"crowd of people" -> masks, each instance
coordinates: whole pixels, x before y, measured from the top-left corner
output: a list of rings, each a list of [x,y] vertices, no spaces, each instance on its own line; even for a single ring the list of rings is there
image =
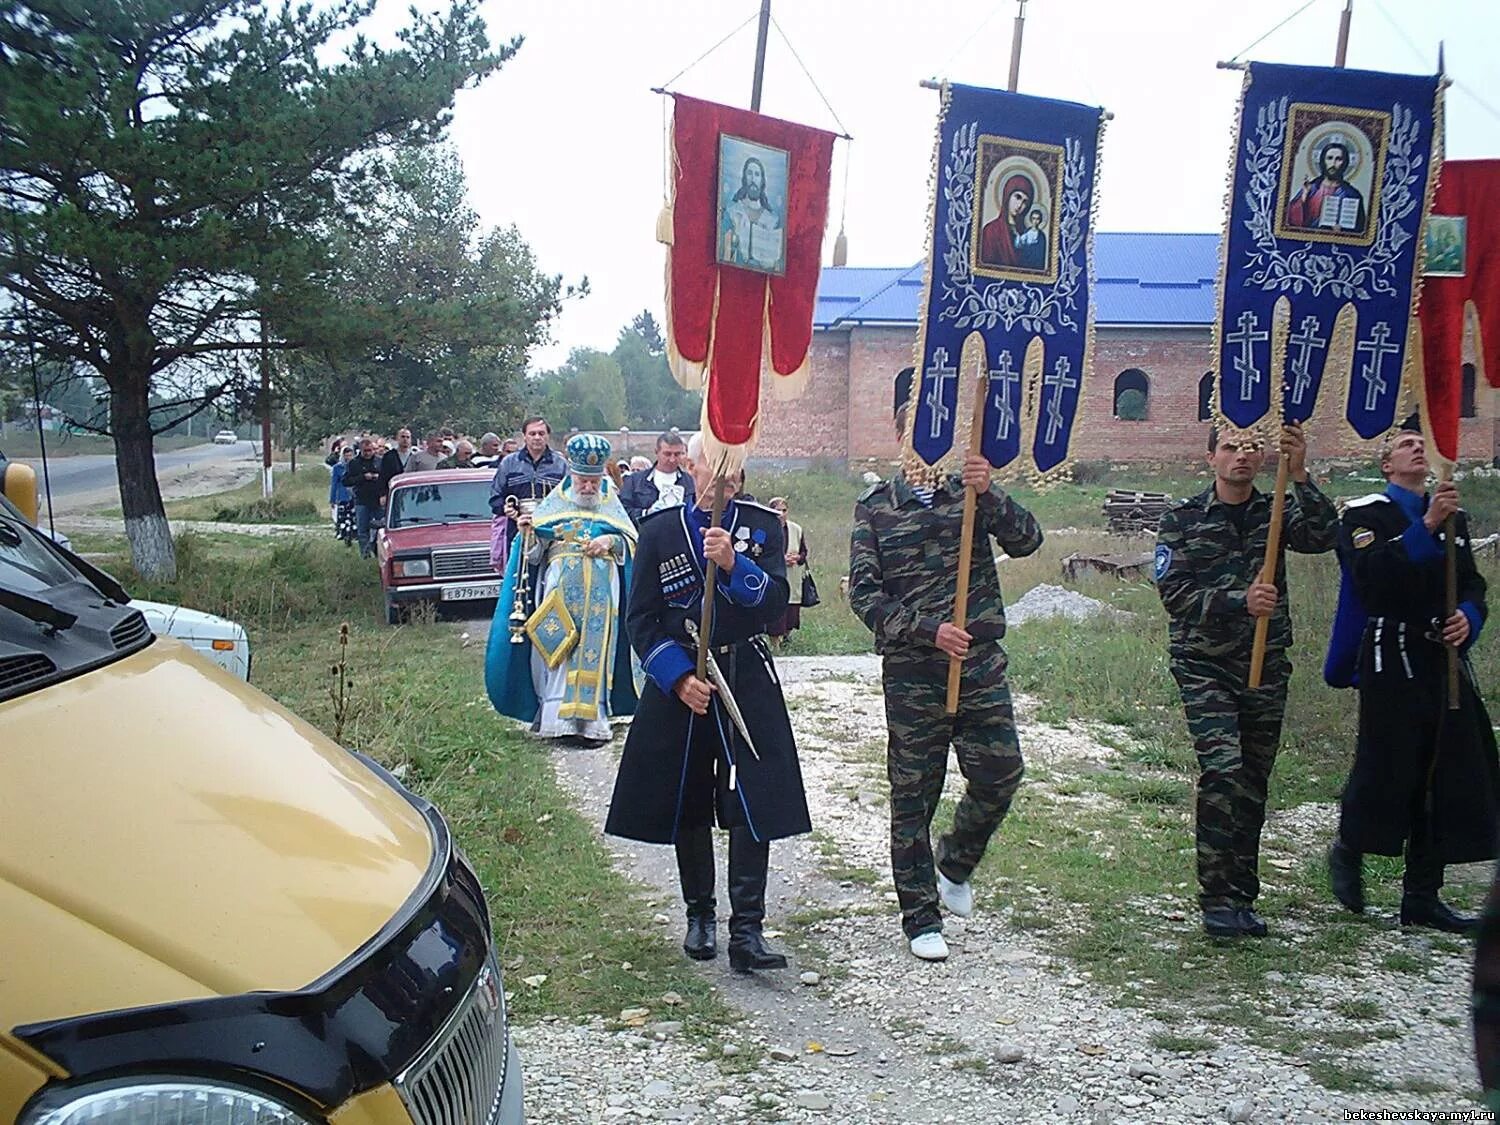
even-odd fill
[[[1466,657],[1486,618],[1484,582],[1474,566],[1454,484],[1428,492],[1422,434],[1400,433],[1380,453],[1387,489],[1337,510],[1311,479],[1301,428],[1287,426],[1278,441],[1291,483],[1274,571],[1262,578],[1273,505],[1254,485],[1267,450],[1248,435],[1212,435],[1207,456],[1214,483],[1165,515],[1155,554],[1155,581],[1170,623],[1169,654],[1199,764],[1196,813],[1198,900],[1204,932],[1222,939],[1262,938],[1271,927],[1257,912],[1259,844],[1286,703],[1291,640],[1283,552],[1338,552],[1345,585],[1325,679],[1360,691],[1358,746],[1329,860],[1332,896],[1352,912],[1364,911],[1362,855],[1406,853],[1401,924],[1469,934],[1477,924],[1439,899],[1445,865],[1495,857],[1500,774],[1493,734]],[[654,464],[610,485],[608,443],[581,435],[556,454],[540,418],[513,462],[496,473],[493,503],[521,532],[496,624],[529,566],[536,599],[519,646],[492,629],[486,671],[496,708],[541,730],[603,740],[609,715],[632,713],[605,832],[675,847],[687,924],[682,948],[692,959],[714,958],[718,943],[712,827],[728,829],[729,957],[743,972],[786,964],[761,934],[770,841],[811,830],[793,734],[772,655],[772,638],[795,626],[807,542],[780,497],[763,507],[746,494],[742,478],[716,521],[709,491],[715,481],[700,440],[660,439]],[[1007,676],[1004,600],[989,551],[974,551],[966,625],[951,621],[965,491],[977,492],[977,531],[1013,558],[1035,553],[1044,537],[1037,519],[993,480],[984,457],[970,456],[954,476],[895,475],[872,483],[855,503],[847,597],[880,653],[888,732],[892,872],[910,953],[922,960],[944,960],[943,915],[968,916],[976,906],[970,878],[1006,816],[1025,772]],[[950,830],[935,842],[930,834],[952,750],[966,781]],[[1442,578],[1450,515],[1456,516],[1457,609],[1444,610]],[[1267,643],[1261,683],[1251,687],[1251,643],[1261,622]],[[518,503],[538,482],[566,481],[535,509]],[[1459,691],[1448,702],[1449,653],[1457,657]],[[896,391],[898,430],[910,386]],[[950,693],[950,668],[959,667],[956,699]]]
[[[332,438],[325,461],[331,470],[329,494],[330,515],[337,535],[346,542],[358,543],[362,558],[374,554],[374,529],[382,525],[391,479],[404,472],[491,468],[519,447],[518,441],[489,431],[477,440],[446,427],[429,433],[420,447],[414,446],[411,428],[402,427],[393,438],[370,433]]]
[[[747,491],[742,471],[718,481],[698,435],[661,434],[652,459],[626,467],[603,437],[579,433],[555,450],[545,418],[530,417],[513,452],[482,438],[480,457],[492,457],[493,558],[505,577],[486,656],[486,686],[496,709],[543,735],[598,745],[610,739],[609,719],[632,714],[605,831],[675,847],[686,913],[685,953],[704,960],[717,954],[712,827],[729,829],[730,962],[746,972],[786,963],[761,936],[770,841],[811,830],[794,739],[772,653],[816,598],[805,536],[782,496],[762,506]],[[1471,933],[1477,923],[1440,900],[1444,865],[1495,857],[1500,785],[1494,738],[1466,656],[1485,622],[1485,584],[1474,566],[1454,484],[1426,492],[1427,463],[1421,433],[1400,433],[1380,453],[1387,489],[1337,510],[1311,479],[1302,431],[1289,425],[1278,442],[1290,483],[1279,551],[1338,552],[1345,582],[1325,679],[1360,690],[1358,747],[1328,865],[1335,899],[1352,912],[1364,911],[1362,855],[1406,853],[1401,923]],[[894,476],[873,482],[855,503],[847,597],[880,653],[887,720],[892,871],[910,953],[927,961],[947,957],[942,915],[967,916],[975,906],[969,879],[1006,816],[1024,774],[1006,670],[1004,598],[988,551],[974,552],[966,625],[951,621],[965,490],[977,491],[977,530],[1013,558],[1035,553],[1044,538],[1038,520],[992,480],[988,462],[975,455],[950,477]],[[1164,516],[1154,557],[1157,588],[1170,622],[1169,656],[1198,760],[1197,865],[1202,929],[1215,938],[1256,938],[1270,929],[1257,911],[1259,840],[1285,712],[1291,635],[1283,558],[1262,578],[1273,507],[1254,483],[1266,450],[1249,436],[1213,434],[1207,455],[1214,483]],[[382,457],[371,438],[344,465],[357,508],[372,507],[391,474],[422,464],[405,431]],[[929,834],[952,750],[966,781],[949,832],[934,843]],[[1442,575],[1452,514],[1459,593],[1456,610],[1443,610]],[[1267,641],[1260,685],[1251,687],[1250,652],[1260,622]],[[1458,656],[1459,690],[1448,704],[1448,652]],[[433,467],[447,463],[438,440],[426,443]],[[959,666],[957,700],[950,699],[950,665]],[[727,493],[715,520],[714,491]]]

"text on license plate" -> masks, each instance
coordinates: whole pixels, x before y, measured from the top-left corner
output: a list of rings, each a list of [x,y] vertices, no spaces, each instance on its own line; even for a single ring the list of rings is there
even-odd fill
[[[498,597],[500,586],[498,582],[442,586],[440,593],[440,600],[447,601],[472,600],[492,598]]]

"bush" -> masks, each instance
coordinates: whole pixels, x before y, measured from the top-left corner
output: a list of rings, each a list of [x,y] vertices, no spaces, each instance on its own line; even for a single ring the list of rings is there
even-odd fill
[[[285,538],[226,550],[216,540],[189,532],[176,537],[178,576],[174,583],[153,583],[133,573],[126,560],[117,568],[127,589],[136,596],[207,611],[265,631],[281,631],[298,624],[316,621],[371,620],[379,603],[377,569],[332,538]]]
[[[1132,388],[1121,392],[1117,398],[1115,414],[1118,419],[1128,421],[1145,421],[1147,417],[1147,397],[1145,392]]]
[[[215,522],[248,523],[302,523],[315,522],[324,518],[320,509],[310,500],[288,497],[278,491],[269,497],[217,507],[212,518]]]

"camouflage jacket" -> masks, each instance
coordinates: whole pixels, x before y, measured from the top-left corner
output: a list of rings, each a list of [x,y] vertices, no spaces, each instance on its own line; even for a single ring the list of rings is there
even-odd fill
[[[874,634],[877,653],[914,651],[924,658],[939,653],[934,644],[939,623],[952,620],[961,536],[964,489],[957,476],[948,477],[934,494],[930,509],[918,500],[900,472],[890,480],[871,486],[856,502],[851,540],[849,599],[852,608]],[[974,548],[970,577],[967,629],[975,639],[997,641],[1005,634],[1005,620],[999,578],[986,537],[993,536],[1011,557],[1031,555],[1042,544],[1043,534],[1033,515],[994,484],[977,499]]]
[[[1270,523],[1272,498],[1252,489],[1242,535],[1212,485],[1201,494],[1180,502],[1165,513],[1159,525],[1154,570],[1158,592],[1170,617],[1169,652],[1173,657],[1242,657],[1249,660],[1256,621],[1246,611],[1247,590],[1263,566]],[[1277,606],[1268,632],[1268,649],[1285,650],[1292,642],[1285,567],[1285,550],[1314,554],[1332,550],[1338,539],[1338,515],[1331,501],[1310,481],[1289,487],[1283,521],[1282,551],[1276,565]]]

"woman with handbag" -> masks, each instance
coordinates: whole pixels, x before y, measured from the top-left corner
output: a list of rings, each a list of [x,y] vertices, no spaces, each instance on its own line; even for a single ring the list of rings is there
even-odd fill
[[[768,506],[778,514],[782,524],[786,546],[785,559],[790,590],[786,612],[766,630],[774,648],[780,650],[785,637],[800,626],[800,609],[818,604],[816,587],[808,563],[808,550],[802,526],[788,519],[788,503],[784,497],[773,497]]]

